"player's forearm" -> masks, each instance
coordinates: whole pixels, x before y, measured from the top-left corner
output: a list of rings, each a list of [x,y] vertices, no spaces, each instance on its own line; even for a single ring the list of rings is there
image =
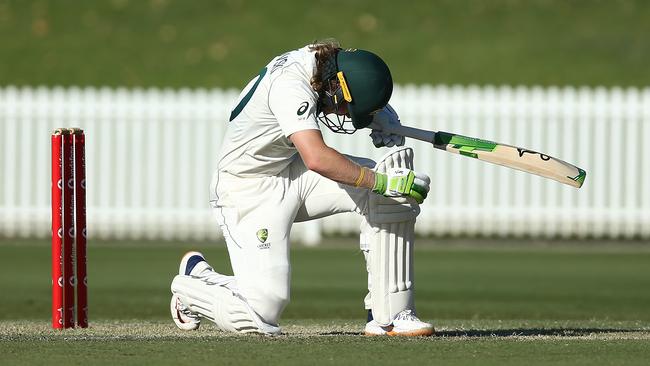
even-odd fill
[[[340,183],[348,185],[362,187],[372,189],[375,183],[375,176],[373,171],[367,168],[362,167],[332,148],[327,147],[321,151],[317,158],[306,163],[309,169],[314,171],[325,177]]]

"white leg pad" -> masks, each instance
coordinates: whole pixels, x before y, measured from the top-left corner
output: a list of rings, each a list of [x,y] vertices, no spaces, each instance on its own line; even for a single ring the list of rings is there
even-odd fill
[[[374,319],[382,326],[389,326],[397,314],[404,310],[414,310],[413,287],[413,252],[415,219],[419,213],[419,206],[412,200],[404,198],[390,198],[371,194],[369,201],[369,212],[362,222],[361,229],[360,245],[366,259],[369,276],[368,285],[370,294],[366,298],[366,306],[372,309]],[[413,151],[409,148],[402,148],[389,152],[375,167],[376,171],[385,172],[387,168],[402,167],[413,169]]]
[[[215,272],[209,275],[200,277],[177,275],[172,282],[171,287],[172,293],[177,294],[184,305],[188,307],[190,311],[214,322],[221,330],[239,333],[279,334],[281,329],[277,326],[264,323],[251,308],[246,301],[237,291],[234,277],[222,275]]]

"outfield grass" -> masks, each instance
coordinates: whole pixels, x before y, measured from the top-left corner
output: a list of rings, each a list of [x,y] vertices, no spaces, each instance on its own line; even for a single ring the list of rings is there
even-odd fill
[[[650,85],[647,62],[650,58],[650,2],[642,0],[603,1],[527,0],[418,0],[403,2],[384,0],[352,0],[341,4],[328,1],[198,0],[189,1],[175,0],[131,1],[125,0],[36,0],[30,1],[0,0],[0,85],[82,85],[201,87],[242,87],[273,56],[317,39],[334,36],[346,46],[371,49],[382,55],[391,66],[395,81],[400,84],[413,83],[544,85]]]
[[[365,280],[363,258],[352,242],[341,248],[296,248],[292,251],[293,273],[292,300],[283,319],[284,335],[278,338],[225,335],[209,324],[197,332],[184,333],[176,330],[168,316],[169,285],[187,245],[91,244],[89,249],[90,329],[61,332],[50,330],[49,309],[50,305],[49,250],[46,242],[20,241],[0,244],[0,285],[5,296],[0,305],[0,364],[164,364],[198,362],[225,364],[428,364],[493,364],[497,365],[546,364],[645,364],[650,356],[650,253],[645,247],[591,249],[587,248],[531,249],[524,246],[499,249],[419,246],[416,259],[417,304],[420,317],[435,323],[438,337],[417,339],[366,338],[361,335],[365,314],[362,308]],[[229,268],[225,251],[213,243],[200,246],[215,268]]]
[[[587,320],[594,319],[627,321],[634,320],[650,321],[650,252],[569,250],[524,249],[523,244],[521,249],[486,249],[420,248],[416,256],[417,302],[419,314],[428,319],[466,319]],[[169,284],[177,270],[178,262],[183,253],[192,247],[186,245],[142,246],[103,244],[89,247],[90,315],[97,319],[168,319]],[[363,256],[351,241],[348,248],[298,248],[292,251],[292,299],[284,315],[285,319],[362,319],[366,316],[363,309],[366,281]],[[47,319],[50,303],[50,254],[45,240],[38,244],[0,245],[0,256],[4,263],[0,269],[3,290],[18,294],[3,300],[0,319]],[[226,251],[222,245],[206,244],[201,249],[215,268],[231,273]]]

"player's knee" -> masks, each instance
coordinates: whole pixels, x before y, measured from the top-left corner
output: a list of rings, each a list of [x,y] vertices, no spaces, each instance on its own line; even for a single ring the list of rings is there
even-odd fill
[[[290,282],[289,280],[290,270],[288,266],[284,267],[275,267],[274,270],[262,275],[253,283],[249,283],[249,286],[245,286],[243,293],[252,308],[266,323],[273,324],[277,324],[281,314],[290,300]]]
[[[279,292],[265,291],[261,292],[256,300],[250,302],[251,307],[264,322],[270,324],[278,324],[279,319],[284,309],[290,300],[288,288],[286,292]]]

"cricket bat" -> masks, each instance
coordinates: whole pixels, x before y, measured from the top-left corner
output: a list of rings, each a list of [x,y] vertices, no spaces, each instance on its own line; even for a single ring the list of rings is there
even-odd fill
[[[431,131],[405,126],[389,126],[382,131],[432,143],[435,148],[500,165],[548,178],[578,188],[582,186],[586,177],[586,171],[569,163],[552,157],[546,154],[518,147],[442,131]]]

